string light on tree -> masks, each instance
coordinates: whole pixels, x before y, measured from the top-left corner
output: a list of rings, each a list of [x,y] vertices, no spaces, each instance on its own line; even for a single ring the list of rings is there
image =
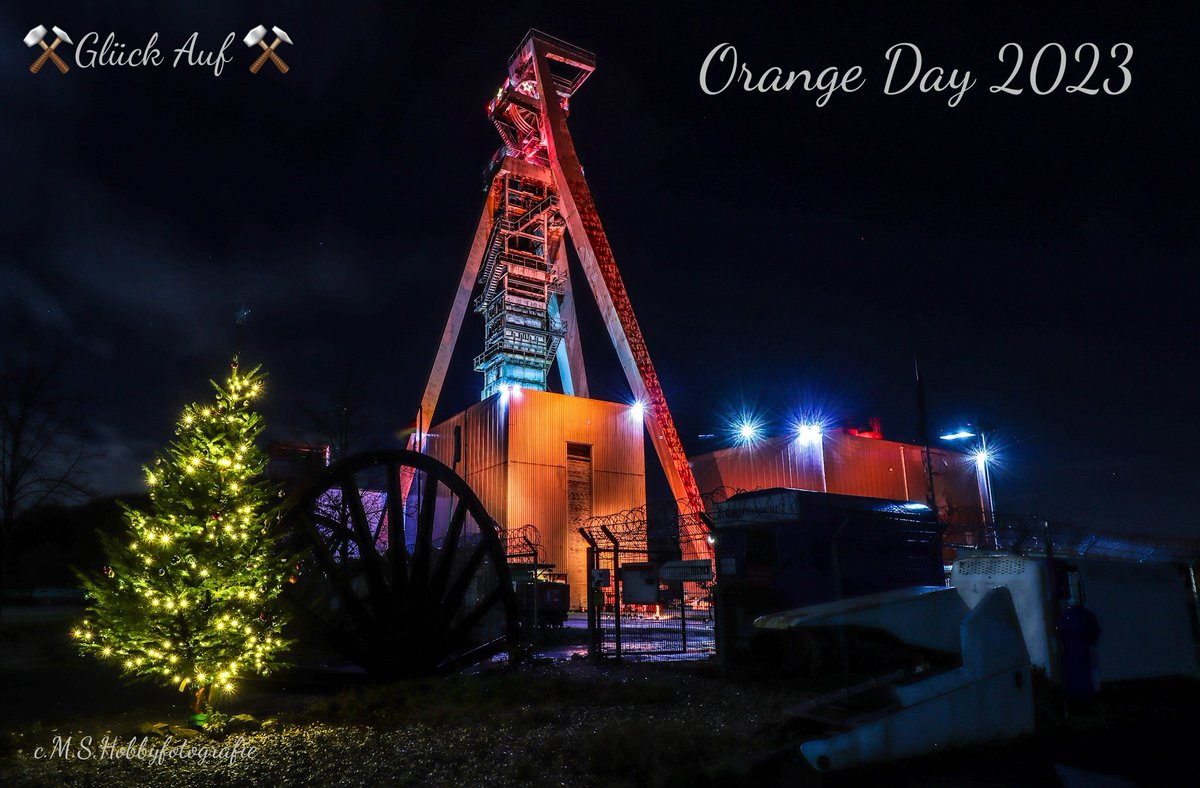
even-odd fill
[[[114,664],[128,676],[148,678],[194,691],[196,714],[211,708],[213,686],[229,691],[239,676],[268,673],[282,666],[282,654],[291,643],[280,637],[284,622],[277,599],[296,559],[284,552],[276,523],[276,492],[262,477],[267,457],[255,444],[262,430],[261,417],[251,406],[263,391],[261,370],[239,371],[236,360],[224,385],[213,382],[215,397],[211,403],[190,405],[182,412],[173,441],[145,472],[151,499],[149,512],[124,507],[129,534],[118,539],[102,536],[106,565],[101,576],[81,577],[88,599],[87,617],[70,632],[82,650]]]

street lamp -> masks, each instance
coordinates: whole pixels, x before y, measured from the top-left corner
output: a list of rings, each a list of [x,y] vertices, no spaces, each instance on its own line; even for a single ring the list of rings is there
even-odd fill
[[[988,437],[992,430],[980,428],[978,433],[963,428],[947,433],[940,436],[940,440],[951,441],[965,440],[978,437],[978,442],[970,449],[969,456],[974,462],[981,494],[984,525],[990,525],[994,523],[994,510],[990,472],[990,467],[995,459],[995,452],[988,444]]]

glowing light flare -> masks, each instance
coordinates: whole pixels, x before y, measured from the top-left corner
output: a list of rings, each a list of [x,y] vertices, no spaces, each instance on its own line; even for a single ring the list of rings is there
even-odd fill
[[[645,414],[646,407],[645,403],[640,400],[635,400],[630,406],[630,415],[633,419],[642,420]]]
[[[754,443],[762,437],[762,426],[757,419],[750,416],[742,416],[732,424],[732,431],[735,441],[741,445],[748,445]]]
[[[501,405],[506,405],[512,399],[520,399],[522,388],[519,383],[503,383],[498,388]]]
[[[974,437],[977,435],[976,434],[964,429],[959,429],[939,436],[940,439],[949,441],[958,440]]]
[[[823,435],[823,428],[819,423],[807,422],[802,422],[796,428],[796,432],[797,440],[803,445],[811,445],[819,443],[822,439]]]

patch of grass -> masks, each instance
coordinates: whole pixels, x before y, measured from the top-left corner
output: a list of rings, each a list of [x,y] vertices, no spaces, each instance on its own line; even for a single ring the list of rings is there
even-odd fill
[[[520,754],[513,759],[509,766],[509,771],[512,776],[522,781],[531,782],[535,780],[541,773],[542,769],[542,765],[539,758],[533,755],[527,754]]]
[[[667,683],[636,677],[580,679],[558,674],[531,674],[512,670],[492,674],[419,679],[353,689],[314,704],[309,709],[310,715],[333,721],[394,725],[418,723],[441,725],[476,723],[482,720],[502,720],[534,726],[553,722],[558,713],[581,707],[621,707],[646,705],[663,706],[680,701],[680,691]]]
[[[632,720],[607,725],[581,741],[579,747],[579,761],[591,774],[601,776],[612,783],[663,788],[716,785],[713,767],[736,743],[706,730],[669,724]]]

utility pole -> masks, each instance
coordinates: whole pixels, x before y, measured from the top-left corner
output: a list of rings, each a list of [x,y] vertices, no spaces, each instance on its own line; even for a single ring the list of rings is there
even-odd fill
[[[934,483],[933,469],[928,428],[928,421],[924,383],[920,373],[917,358],[914,354],[914,368],[916,383],[916,392],[919,439],[923,447],[923,457],[926,482],[926,493],[927,505],[936,513],[937,507]]]

